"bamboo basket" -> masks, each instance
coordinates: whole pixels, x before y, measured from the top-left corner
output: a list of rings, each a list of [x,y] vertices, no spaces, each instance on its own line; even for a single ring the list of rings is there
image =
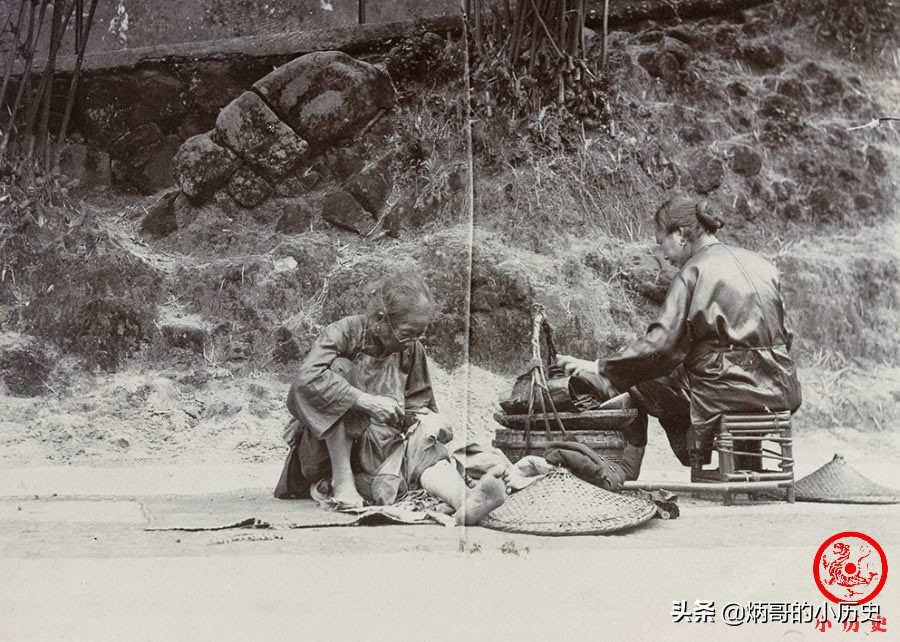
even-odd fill
[[[497,428],[493,442],[493,446],[501,450],[513,463],[528,455],[535,455],[542,456],[552,442],[567,441],[575,440],[585,445],[604,458],[616,462],[621,462],[624,456],[625,440],[622,432],[614,430],[588,431],[567,430],[566,432],[558,431],[531,430],[530,435],[530,441],[524,431],[505,428]]]
[[[579,412],[559,412],[553,393],[558,392],[559,376],[553,379],[558,385],[550,385],[546,375],[556,369],[556,351],[552,341],[552,332],[544,314],[542,305],[536,303],[532,307],[533,314],[532,335],[532,362],[528,392],[527,414],[512,414],[496,413],[493,418],[504,427],[496,430],[493,445],[514,462],[528,455],[542,455],[553,442],[576,441],[608,460],[619,462],[623,461],[625,447],[624,428],[636,419],[639,413],[635,408],[616,405],[616,397],[613,407],[601,410],[586,410]],[[548,351],[547,367],[542,365],[540,342],[542,334],[546,339]],[[567,384],[565,398],[571,401],[571,386]],[[514,386],[514,391],[527,380],[520,377]],[[630,406],[630,399],[627,395],[618,395]],[[540,412],[534,405],[539,402]]]
[[[557,414],[566,431],[621,431],[638,416],[638,410],[633,408],[619,408],[621,409],[599,410],[576,412],[561,412]],[[511,415],[502,413],[494,413],[494,420],[506,428],[523,432],[528,424],[528,415],[524,414]],[[543,414],[539,412],[531,416],[530,428],[532,432],[543,431],[545,427]],[[551,428],[557,428],[555,416],[547,416]]]
[[[550,443],[557,441],[578,441],[606,459],[618,462],[623,461],[625,444],[623,429],[638,416],[638,411],[632,408],[577,412],[573,413],[557,413],[565,431],[555,430],[547,431],[541,414],[531,416],[530,427],[527,415],[507,415],[499,412],[494,415],[495,420],[505,427],[496,429],[493,445],[503,451],[511,461],[515,462],[527,455],[543,455]],[[558,428],[555,418],[547,418],[551,428]]]

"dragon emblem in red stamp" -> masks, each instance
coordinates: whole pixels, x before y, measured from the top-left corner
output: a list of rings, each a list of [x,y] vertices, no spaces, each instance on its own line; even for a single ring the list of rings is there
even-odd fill
[[[813,561],[813,573],[817,585],[826,598],[837,603],[848,603],[863,604],[873,599],[882,589],[886,581],[888,568],[887,559],[883,549],[874,538],[859,532],[842,532],[829,537],[819,548]]]

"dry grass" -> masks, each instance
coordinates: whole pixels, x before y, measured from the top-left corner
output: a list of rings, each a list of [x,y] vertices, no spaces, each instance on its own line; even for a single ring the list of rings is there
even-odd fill
[[[853,364],[839,365],[845,361],[840,355],[834,355],[832,359],[825,359],[825,363],[801,369],[800,373],[804,396],[804,403],[798,417],[800,425],[818,430],[854,430],[864,433],[877,434],[893,440],[899,439],[898,424],[900,417],[900,371],[894,366],[880,366],[864,370]]]

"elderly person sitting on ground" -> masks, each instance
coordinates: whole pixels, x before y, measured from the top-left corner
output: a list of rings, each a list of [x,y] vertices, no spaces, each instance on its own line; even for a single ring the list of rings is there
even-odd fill
[[[365,502],[384,505],[396,502],[406,491],[422,488],[452,506],[457,524],[475,524],[506,499],[502,468],[484,475],[474,489],[467,486],[445,445],[453,437],[450,423],[437,412],[422,341],[433,314],[434,302],[430,291],[420,276],[409,268],[391,273],[371,293],[365,314],[345,317],[327,326],[304,358],[288,396],[287,407],[294,418],[284,435],[291,448],[275,493],[278,498],[309,496],[309,488],[321,480],[330,478],[335,505],[345,508],[361,507]]]

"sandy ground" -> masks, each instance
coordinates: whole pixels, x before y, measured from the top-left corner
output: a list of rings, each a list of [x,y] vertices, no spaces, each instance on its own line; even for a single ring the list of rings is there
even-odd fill
[[[157,506],[189,508],[227,492],[249,503],[268,500],[280,463],[138,464],[127,466],[5,466],[0,471],[0,640],[226,640],[249,639],[376,640],[545,639],[597,640],[612,635],[634,640],[821,639],[813,622],[724,624],[721,608],[727,603],[776,602],[824,604],[810,573],[817,546],[835,532],[862,531],[878,539],[891,561],[900,547],[900,505],[876,506],[765,502],[726,507],[709,498],[680,497],[682,516],[676,520],[654,520],[635,530],[608,536],[547,538],[487,530],[415,526],[165,532],[145,531]],[[836,448],[873,480],[891,484],[893,460],[877,453],[864,468],[852,441],[819,438],[797,442],[798,468],[801,475],[826,462]],[[715,601],[716,622],[674,623],[672,601]],[[645,478],[684,479],[685,475],[660,448],[653,448],[645,462]],[[888,634],[868,633],[877,639],[899,639],[893,626],[900,585],[890,579],[876,602],[888,620]],[[309,515],[311,501],[277,503]],[[837,620],[827,636],[846,635]],[[657,443],[663,436],[655,426],[650,439]],[[866,635],[872,624],[866,622],[856,635]]]
[[[631,640],[778,640],[849,639],[871,635],[873,639],[897,640],[891,626],[898,593],[890,584],[881,595],[888,620],[888,633],[868,633],[872,625],[863,623],[858,633],[848,636],[836,622],[824,637],[811,622],[788,624],[758,623],[729,626],[722,622],[674,624],[671,616],[673,600],[713,600],[717,603],[757,601],[823,604],[809,577],[810,555],[806,547],[762,550],[755,546],[613,551],[600,547],[513,555],[495,551],[478,553],[347,555],[328,558],[263,552],[227,558],[206,556],[4,561],[3,639],[28,640],[281,640],[286,639],[452,641],[479,639],[512,640],[600,640],[615,637]],[[672,569],[663,575],[648,569]]]
[[[818,639],[813,622],[725,625],[720,610],[727,602],[787,602],[823,604],[809,572],[817,546],[832,533],[855,529],[875,536],[889,554],[900,546],[897,507],[762,504],[727,507],[712,502],[684,500],[679,520],[653,522],[626,534],[595,537],[542,538],[484,530],[424,526],[184,533],[143,531],[147,519],[139,507],[146,501],[184,502],[184,494],[161,497],[61,497],[42,500],[0,499],[3,522],[0,595],[0,640],[268,640],[296,636],[319,640],[455,640],[486,636],[500,640],[599,639],[611,634],[634,640]],[[673,623],[672,601],[712,600],[719,606],[713,623]],[[900,593],[897,582],[889,582],[877,600],[890,624]],[[893,632],[875,639],[898,639]]]

